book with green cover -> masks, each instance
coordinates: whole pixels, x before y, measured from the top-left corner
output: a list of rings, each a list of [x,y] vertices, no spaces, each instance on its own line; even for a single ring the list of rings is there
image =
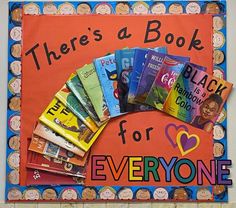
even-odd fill
[[[82,83],[85,90],[88,95],[97,114],[101,122],[108,120],[109,118],[109,111],[106,103],[104,97],[100,83],[94,66],[93,64],[87,64],[89,65],[85,65],[81,68],[77,70],[77,72],[78,76]]]
[[[102,124],[99,119],[91,102],[78,76],[74,74],[73,74],[71,78],[66,83],[68,87],[73,93],[78,100],[82,105],[88,114],[94,121],[97,125],[97,126],[101,126]]]
[[[95,123],[89,116],[83,107],[79,102],[72,92],[70,91],[66,85],[65,85],[56,93],[55,97],[59,99],[62,103],[72,111],[82,122],[94,132],[96,132],[98,129],[97,125]]]

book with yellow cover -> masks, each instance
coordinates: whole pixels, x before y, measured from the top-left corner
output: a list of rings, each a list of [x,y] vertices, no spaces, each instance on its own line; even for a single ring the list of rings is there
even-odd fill
[[[82,122],[94,132],[95,132],[99,129],[98,128],[94,121],[90,118],[88,114],[83,107],[79,102],[77,99],[67,86],[66,83],[56,94],[55,96],[79,118]]]
[[[39,120],[72,143],[79,147],[85,151],[88,151],[91,146],[93,143],[98,137],[104,128],[106,124],[105,124],[101,127],[99,129],[95,134],[71,112],[67,107],[63,105],[63,103],[56,98],[54,98],[40,117]]]

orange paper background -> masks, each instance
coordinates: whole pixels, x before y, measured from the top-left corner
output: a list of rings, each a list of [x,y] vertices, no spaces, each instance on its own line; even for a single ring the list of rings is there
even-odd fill
[[[125,47],[154,47],[166,45],[168,49],[168,53],[177,55],[190,56],[192,62],[207,67],[208,72],[212,72],[212,16],[208,15],[172,15],[154,16],[150,15],[144,16],[109,16],[90,15],[86,16],[23,16],[23,46],[22,63],[23,67],[22,78],[22,95],[21,118],[21,157],[20,180],[21,185],[25,185],[26,173],[27,138],[31,137],[34,126],[38,118],[52,99],[55,94],[62,86],[68,78],[70,74],[80,67],[87,63],[91,63],[94,58],[102,56],[117,49],[121,49]],[[112,142],[117,137],[115,128],[118,128],[118,120],[113,121],[107,126],[105,131],[99,139],[93,149],[92,154],[98,154],[108,152],[116,157],[119,152],[129,155],[133,154],[154,156],[168,153],[160,148],[156,148],[150,143],[141,142],[136,144],[130,144],[124,147]],[[183,123],[173,118],[165,117],[167,119],[162,119],[163,115],[159,112],[146,112],[126,116],[127,123],[129,129],[135,128],[142,131],[146,122],[157,130],[159,125],[163,127],[166,122],[172,122]],[[75,52],[71,48],[69,53],[57,61],[53,61],[49,66],[43,51],[43,44],[47,42],[48,47],[59,53],[61,43],[69,44],[71,39],[76,36],[78,39],[83,35],[88,35],[90,43],[85,46],[80,46],[77,40]],[[150,43],[144,43],[145,32],[148,20],[156,20],[160,20],[162,24],[160,29],[161,37],[158,41]],[[212,142],[209,138],[202,141],[201,146],[191,157],[194,161],[198,158],[203,159],[207,163],[212,157]],[[175,37],[184,36],[186,41],[186,46],[180,48],[173,44],[165,45],[164,36],[171,32]],[[198,36],[204,49],[199,51],[193,49],[189,51],[188,46],[191,41],[192,35],[197,28],[198,30]],[[41,46],[35,51],[40,59],[41,70],[37,70],[31,55],[27,56],[24,54],[37,43]],[[128,27],[128,32],[132,34],[131,38],[122,40],[117,40],[117,32],[124,27]],[[95,29],[100,30],[103,37],[102,41],[96,42],[92,34]],[[160,141],[164,139],[162,133],[155,139],[153,144],[160,145],[156,140]],[[205,137],[205,134],[198,130],[200,137]],[[123,180],[119,184],[127,184]],[[106,183],[113,184],[112,180]],[[178,154],[174,150],[173,155]],[[169,146],[166,142],[165,147]]]

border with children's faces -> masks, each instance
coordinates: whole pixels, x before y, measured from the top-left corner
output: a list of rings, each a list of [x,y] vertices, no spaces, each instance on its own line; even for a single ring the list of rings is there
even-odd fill
[[[51,14],[51,15],[58,14],[63,15],[92,13],[99,14],[148,14],[161,14],[168,13],[173,15],[178,14],[185,13],[189,14],[194,13],[215,13],[213,18],[214,28],[213,42],[214,50],[214,68],[213,72],[216,77],[226,78],[226,4],[225,0],[215,2],[209,1],[184,1],[152,1],[140,2],[132,1],[119,3],[114,1],[110,2],[52,2],[48,3],[42,2],[9,2],[9,26],[8,67],[9,71],[8,76],[8,101],[7,120],[8,124],[7,135],[7,157],[6,172],[7,176],[5,197],[8,201],[41,200],[47,200],[47,193],[56,200],[62,200],[81,201],[86,191],[94,192],[94,199],[99,200],[103,200],[104,192],[109,190],[111,194],[116,200],[122,199],[122,192],[129,195],[130,200],[139,200],[139,195],[145,195],[147,200],[152,200],[157,201],[161,199],[158,193],[165,193],[169,200],[176,201],[177,192],[187,195],[188,201],[201,201],[198,197],[200,192],[206,192],[210,194],[215,202],[223,202],[228,201],[228,196],[227,187],[223,186],[215,186],[203,187],[199,186],[181,187],[169,186],[165,187],[147,186],[142,186],[120,187],[121,186],[105,187],[100,186],[92,187],[88,187],[76,185],[74,186],[35,186],[27,187],[19,185],[19,170],[20,156],[19,152],[20,144],[20,112],[21,90],[21,22],[20,17],[21,11],[28,15]],[[225,105],[223,110],[214,127],[213,135],[214,141],[213,153],[216,160],[227,159],[227,137],[226,133],[227,119],[226,120],[227,109]],[[66,194],[70,193],[70,198]],[[208,201],[206,197],[203,201]]]

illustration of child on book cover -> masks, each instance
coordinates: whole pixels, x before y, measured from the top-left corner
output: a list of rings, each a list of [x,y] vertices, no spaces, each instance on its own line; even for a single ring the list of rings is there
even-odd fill
[[[187,63],[172,88],[164,104],[163,111],[181,120],[191,124],[196,127],[204,130],[210,133],[213,128],[213,126],[221,112],[221,111],[226,100],[232,89],[232,84],[222,79],[213,76],[203,71],[201,67],[195,64]]]
[[[213,119],[218,115],[219,115],[222,103],[223,103],[223,100],[220,95],[216,94],[212,94],[207,98],[206,98],[200,107],[200,115],[198,115],[192,120],[191,124],[196,127],[202,129],[206,131],[211,131],[214,125]]]

